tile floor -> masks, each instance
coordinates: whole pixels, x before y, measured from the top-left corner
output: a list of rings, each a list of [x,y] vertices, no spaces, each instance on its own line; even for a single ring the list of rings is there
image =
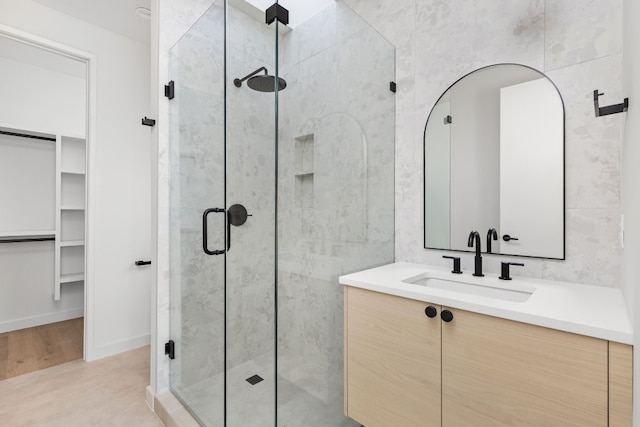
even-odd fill
[[[149,382],[149,348],[148,346],[89,363],[80,360],[0,381],[0,424],[4,427],[78,427],[91,426],[154,427],[163,425],[147,405],[145,399],[145,390]]]
[[[361,425],[343,416],[342,376],[315,365],[284,350],[279,351],[278,397],[278,427],[298,427],[302,425],[309,427],[352,427]],[[274,425],[274,362],[273,351],[256,359],[237,366],[229,370],[227,377],[228,401],[227,425],[235,427],[268,427]],[[204,380],[189,387],[179,387],[175,390],[182,401],[187,403],[203,424],[209,427],[223,427],[223,376],[219,375]],[[245,380],[255,374],[265,379],[254,386]]]

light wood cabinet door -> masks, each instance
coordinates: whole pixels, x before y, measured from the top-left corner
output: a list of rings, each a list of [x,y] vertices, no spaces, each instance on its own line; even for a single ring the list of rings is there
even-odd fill
[[[346,286],[345,291],[345,392],[345,414],[368,427],[440,427],[441,393],[441,333],[440,306]],[[426,317],[425,308],[431,305],[437,309],[437,316],[433,318]]]
[[[607,404],[608,382],[607,363],[608,345],[607,341],[449,308],[453,313],[453,321],[442,324],[442,427],[472,426],[565,427],[607,427]]]

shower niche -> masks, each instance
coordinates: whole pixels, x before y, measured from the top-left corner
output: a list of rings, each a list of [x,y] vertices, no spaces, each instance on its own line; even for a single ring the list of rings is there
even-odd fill
[[[309,134],[294,138],[294,154],[295,184],[295,203],[297,208],[306,209],[312,209],[314,206],[314,145],[315,139],[314,134]]]

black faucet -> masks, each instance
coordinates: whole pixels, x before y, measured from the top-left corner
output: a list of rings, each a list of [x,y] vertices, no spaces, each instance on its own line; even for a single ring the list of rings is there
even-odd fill
[[[487,237],[487,253],[492,253],[492,240],[498,240],[497,230],[495,228],[491,228],[488,230]]]
[[[482,268],[481,245],[481,239],[479,233],[476,231],[472,231],[469,236],[468,241],[468,247],[474,247],[474,239],[475,241],[475,249],[476,253],[475,258],[475,267],[474,271],[473,276],[481,277],[485,276],[482,273]]]

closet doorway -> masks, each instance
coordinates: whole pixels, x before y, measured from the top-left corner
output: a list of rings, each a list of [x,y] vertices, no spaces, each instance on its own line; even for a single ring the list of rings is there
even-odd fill
[[[84,353],[85,331],[87,207],[88,103],[88,61],[55,47],[17,35],[0,33],[0,68],[3,77],[0,83],[0,175],[0,380],[82,358]]]

